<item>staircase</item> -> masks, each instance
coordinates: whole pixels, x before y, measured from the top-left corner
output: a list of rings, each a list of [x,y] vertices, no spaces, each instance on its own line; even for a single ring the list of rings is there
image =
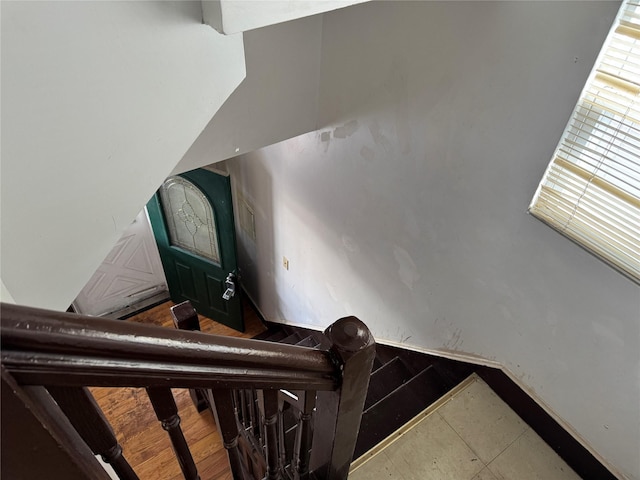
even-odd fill
[[[474,369],[472,365],[388,346],[376,344],[376,355],[371,373],[370,379],[353,460],[360,457],[449,391],[472,373]],[[327,348],[325,338],[320,332],[293,326],[269,323],[269,329],[253,339],[316,348]],[[287,449],[292,448],[296,433],[297,418],[286,408],[283,415]]]
[[[367,460],[392,435],[408,421],[421,415],[438,398],[440,403],[451,396],[446,393],[474,371],[582,478],[598,480],[618,478],[501,371],[375,344],[364,324],[353,317],[337,320],[324,333],[275,324],[254,339],[222,337],[209,333],[178,331],[158,325],[111,321],[99,318],[0,304],[0,335],[2,351],[3,439],[10,438],[2,450],[2,477],[110,480],[93,455],[102,455],[123,480],[138,480],[106,418],[87,387],[144,387],[156,417],[167,434],[186,480],[219,478],[229,462],[234,480],[264,480],[347,479],[354,458],[359,464]],[[213,410],[223,443],[218,443],[214,462],[223,468],[204,467],[199,474],[180,426],[180,417],[170,388],[194,389],[196,404]],[[181,330],[199,330],[198,316],[177,306],[171,309],[174,323]],[[153,457],[158,442],[149,439],[143,457],[136,458],[136,469]],[[130,409],[118,426],[142,420]],[[32,462],[35,449],[49,463]],[[156,467],[165,472],[168,455]],[[144,392],[132,404],[145,404]]]
[[[365,324],[353,317],[340,318],[322,333],[279,324],[253,339],[219,337],[189,330],[199,330],[198,316],[188,301],[171,309],[178,330],[3,304],[0,320],[3,382],[30,410],[40,412],[37,422],[48,432],[55,432],[54,440],[81,472],[73,478],[105,479],[105,473],[92,456],[99,455],[112,466],[121,480],[139,480],[111,427],[87,386],[144,387],[158,419],[168,434],[185,479],[199,480],[199,474],[183,432],[171,388],[191,388],[196,400],[212,410],[235,480],[262,480],[346,479],[353,459],[358,458],[429,406],[470,373],[469,367],[451,361],[386,346],[377,346]],[[82,453],[75,445],[84,445]]]

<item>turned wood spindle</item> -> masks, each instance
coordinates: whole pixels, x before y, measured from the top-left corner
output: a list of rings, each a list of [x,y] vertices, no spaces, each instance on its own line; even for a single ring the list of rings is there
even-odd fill
[[[149,398],[156,414],[157,419],[161,422],[163,429],[169,434],[175,454],[181,469],[186,480],[199,480],[200,478],[194,461],[180,425],[181,420],[178,414],[178,410],[170,388],[162,387],[152,387],[146,389]]]
[[[232,390],[228,389],[210,389],[211,401],[214,406],[214,414],[216,423],[223,441],[223,445],[227,451],[231,469],[234,480],[243,480],[248,477],[238,445],[239,432],[233,400]]]
[[[300,480],[305,480],[309,479],[309,465],[313,435],[313,411],[315,407],[316,395],[316,391],[306,391],[304,394],[303,405],[298,423],[297,433],[294,462]]]
[[[86,387],[66,387],[48,386],[47,389],[60,408],[94,454],[101,455],[105,463],[110,464],[121,480],[138,480],[138,477],[122,454],[122,447],[118,442],[112,429],[94,398]]]
[[[263,391],[264,411],[264,421],[266,429],[266,440],[267,472],[267,478],[270,480],[275,480],[280,478],[279,465],[279,450],[278,427],[279,399],[278,390],[269,389]],[[280,433],[284,436],[284,431]]]

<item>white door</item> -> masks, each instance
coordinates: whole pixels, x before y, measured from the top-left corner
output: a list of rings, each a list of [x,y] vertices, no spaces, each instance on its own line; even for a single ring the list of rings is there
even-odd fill
[[[128,228],[83,289],[73,303],[75,311],[81,314],[99,316],[118,311],[136,304],[167,291],[166,281],[159,255],[147,215],[144,209]]]

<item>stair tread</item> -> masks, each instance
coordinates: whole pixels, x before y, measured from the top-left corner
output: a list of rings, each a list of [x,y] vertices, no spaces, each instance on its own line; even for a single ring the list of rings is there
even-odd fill
[[[277,343],[289,344],[294,345],[302,339],[302,335],[301,334],[297,332],[293,332],[284,338],[278,341],[280,342]]]
[[[411,374],[399,357],[396,357],[380,367],[371,374],[370,381],[364,408],[365,410],[392,392],[411,378]]]
[[[390,346],[377,344],[369,385],[354,455],[354,459],[365,453],[405,424],[438,399],[467,376],[473,368],[463,363]],[[293,344],[310,348],[328,349],[331,345],[322,332],[283,324],[269,324],[269,330],[258,335],[255,339],[273,342]],[[297,417],[295,409],[289,407],[286,403],[278,427],[284,430],[283,445],[288,455],[291,455],[297,433]]]
[[[376,347],[376,355],[384,365],[395,357],[400,357],[405,365],[412,373],[416,375],[433,363],[433,358],[422,353],[381,344],[377,344]]]
[[[357,458],[363,454],[410,420],[443,395],[447,390],[446,384],[431,365],[429,366],[408,381],[397,388],[392,392],[371,406],[363,413],[354,458]]]
[[[309,347],[310,348],[314,348],[318,346],[319,342],[310,335],[309,335],[297,342],[296,345],[301,346]]]
[[[289,335],[281,329],[273,330],[275,329],[270,329],[254,337],[251,339],[257,340],[268,341],[277,343],[280,340],[284,338]]]
[[[254,339],[279,343],[285,343],[306,346],[310,348],[317,348],[328,349],[330,346],[327,339],[321,332],[305,328],[282,324],[275,324],[270,326],[268,330],[252,338]]]

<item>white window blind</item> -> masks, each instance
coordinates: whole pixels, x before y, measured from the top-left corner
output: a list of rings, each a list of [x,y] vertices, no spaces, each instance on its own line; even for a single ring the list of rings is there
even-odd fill
[[[565,131],[529,208],[530,213],[586,248],[640,284],[640,2],[623,1],[620,12],[587,84],[581,95]]]

